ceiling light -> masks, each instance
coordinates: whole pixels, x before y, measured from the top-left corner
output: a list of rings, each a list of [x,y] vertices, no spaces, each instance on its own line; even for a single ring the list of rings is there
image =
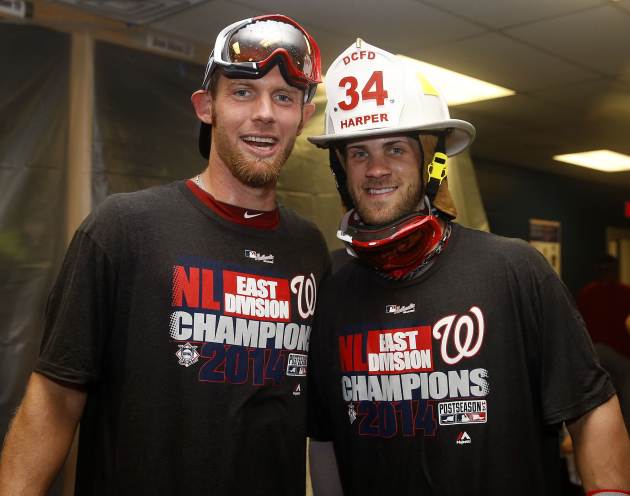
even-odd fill
[[[440,67],[399,54],[398,57],[424,75],[446,100],[449,106],[461,105],[462,104],[514,95],[515,91]]]
[[[593,169],[606,172],[617,172],[630,170],[630,156],[618,153],[608,150],[596,150],[587,152],[558,155],[553,156],[555,160]]]

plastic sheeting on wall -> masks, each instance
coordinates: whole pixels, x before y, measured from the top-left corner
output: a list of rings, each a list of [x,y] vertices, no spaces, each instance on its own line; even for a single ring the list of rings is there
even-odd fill
[[[0,81],[0,436],[4,437],[11,417],[22,396],[26,381],[38,354],[42,331],[45,302],[65,248],[65,175],[67,156],[68,89],[70,42],[69,35],[31,26],[0,24],[0,57],[3,69]]]
[[[448,187],[458,211],[456,222],[467,227],[485,231],[490,230],[484,206],[481,197],[472,160],[468,150],[459,155],[449,158],[448,167]]]
[[[93,205],[98,204],[109,194],[136,190],[196,175],[205,168],[206,162],[199,154],[197,144],[199,124],[190,101],[190,94],[200,86],[205,67],[101,42],[95,44],[94,62],[95,68],[93,167],[92,185],[93,189]]]

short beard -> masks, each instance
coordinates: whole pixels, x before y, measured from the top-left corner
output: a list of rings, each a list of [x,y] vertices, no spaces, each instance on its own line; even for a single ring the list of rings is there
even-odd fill
[[[291,153],[293,149],[297,136],[294,136],[276,157],[268,160],[262,159],[248,159],[236,149],[231,146],[227,137],[222,127],[217,125],[217,116],[213,108],[212,122],[216,125],[213,125],[214,135],[212,141],[212,145],[216,146],[217,154],[230,171],[232,175],[244,185],[254,188],[266,188],[275,187],[279,178],[281,170]]]
[[[371,208],[363,208],[351,190],[350,193],[359,215],[362,221],[369,225],[385,225],[413,212],[417,211],[422,200],[423,194],[421,185],[418,183],[415,185],[409,185],[402,193],[401,197],[397,203],[388,208],[375,210]]]

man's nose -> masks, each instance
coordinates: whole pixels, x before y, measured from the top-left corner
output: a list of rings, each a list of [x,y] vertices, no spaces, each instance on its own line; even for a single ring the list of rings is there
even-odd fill
[[[370,156],[365,173],[366,177],[380,178],[391,174],[391,169],[388,162],[386,158],[382,153],[378,153]]]
[[[273,122],[275,119],[273,101],[272,95],[266,94],[260,94],[256,99],[255,104],[252,115],[252,119],[266,123]]]

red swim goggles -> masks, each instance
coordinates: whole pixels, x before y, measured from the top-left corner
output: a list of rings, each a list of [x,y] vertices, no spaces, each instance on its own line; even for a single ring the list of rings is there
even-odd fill
[[[444,232],[439,222],[435,216],[415,212],[386,225],[380,226],[371,226],[363,224],[354,209],[348,212],[343,218],[337,235],[362,263],[388,275],[395,279],[401,278],[422,265],[440,244],[443,239]]]
[[[321,60],[319,48],[313,38],[294,20],[286,16],[275,14],[250,18],[236,22],[228,26],[219,33],[207,65],[202,88],[207,89],[212,73],[219,67],[228,78],[261,78],[277,63],[285,79],[291,84],[305,90],[305,100],[310,101],[315,93],[317,84],[321,82]]]

